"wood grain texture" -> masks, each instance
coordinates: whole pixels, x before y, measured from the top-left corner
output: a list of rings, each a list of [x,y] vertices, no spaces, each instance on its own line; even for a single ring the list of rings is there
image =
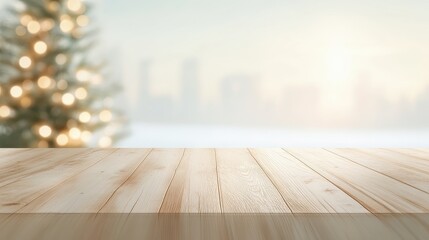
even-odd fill
[[[217,213],[221,212],[221,207],[219,199],[217,176],[217,167],[214,149],[187,149],[172,181],[159,212],[168,213],[178,213],[182,212],[191,213]]]
[[[321,149],[285,149],[291,154],[311,168],[318,172],[345,192],[351,196],[372,212],[383,213],[398,213],[402,212],[419,213],[424,213],[429,211],[429,194],[372,170],[357,164],[353,162],[328,151]]]
[[[408,156],[401,156],[400,154],[392,152],[392,153],[387,152],[382,158],[372,154],[375,150],[368,152],[355,149],[327,149],[330,151],[354,162],[392,178],[426,192],[429,193],[429,172],[420,166],[416,165],[414,161],[410,161]],[[389,155],[396,157],[390,159]]]
[[[429,151],[425,149],[0,149],[0,213],[18,215],[22,213],[203,213],[297,213],[403,213],[429,213]]]
[[[424,149],[420,149],[402,148],[389,148],[388,150],[399,153],[404,155],[413,157],[421,159],[427,161],[429,161],[429,151],[424,151]]]
[[[310,212],[323,213],[367,213],[368,211],[356,201],[342,191],[336,186],[282,149],[251,149],[251,153],[259,163],[262,168],[272,180],[294,213],[306,213]]]
[[[131,149],[118,149],[108,156],[91,167],[70,178],[49,190],[22,208],[19,212],[24,213],[97,213],[109,199],[114,192],[133,172],[148,154],[149,150],[145,149],[141,150]]]
[[[181,160],[184,154],[185,149],[154,149],[126,182],[118,188],[101,211],[105,213],[125,212],[144,213],[157,213],[160,209],[165,195],[170,185]]]
[[[265,174],[256,161],[247,149],[216,149],[216,156],[218,167],[218,172],[220,191],[220,195],[222,203],[223,212],[230,213],[285,213],[290,212],[290,208],[286,204],[281,195],[271,181]]]
[[[90,167],[108,155],[114,152],[114,150],[78,149],[65,149],[60,152],[53,153],[46,157],[39,163],[36,160],[31,163],[26,162],[25,167],[22,172],[11,172],[11,183],[0,187],[0,207],[0,212],[4,213],[8,212],[11,213],[20,209],[52,188],[60,184],[73,176]],[[28,173],[29,169],[32,172]]]

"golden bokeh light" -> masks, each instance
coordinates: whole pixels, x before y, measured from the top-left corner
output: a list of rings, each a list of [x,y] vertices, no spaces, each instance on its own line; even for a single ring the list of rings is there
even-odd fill
[[[53,82],[53,81],[50,77],[46,76],[41,76],[38,80],[37,82],[38,86],[42,89],[46,89],[51,87]]]
[[[68,85],[67,81],[63,79],[62,79],[58,81],[57,84],[57,88],[61,90],[63,90],[67,89]]]
[[[10,116],[11,116],[12,110],[10,109],[11,108],[5,105],[1,105],[3,106],[0,106],[0,117],[2,118],[6,118]]]
[[[10,89],[10,95],[15,98],[17,98],[21,97],[23,93],[23,89],[19,86],[16,85],[14,86]]]
[[[65,146],[69,143],[69,139],[67,135],[62,133],[60,134],[56,137],[56,141],[59,146]]]
[[[91,74],[88,70],[84,69],[79,69],[76,73],[76,77],[78,81],[85,82],[90,80],[91,76]]]
[[[23,15],[22,15],[20,19],[20,23],[25,26],[27,26],[29,22],[33,20],[32,16],[28,15],[29,14],[25,14]]]
[[[68,18],[63,18],[65,19],[61,20],[60,25],[60,29],[65,33],[69,33],[73,30],[74,26],[74,24],[72,20]]]
[[[112,117],[112,113],[108,110],[105,110],[101,111],[99,115],[99,119],[103,122],[107,122],[111,121]]]
[[[55,59],[56,63],[59,65],[63,65],[67,62],[67,58],[66,55],[61,53],[62,54],[58,54]]]
[[[33,47],[35,52],[40,55],[45,54],[47,50],[48,46],[47,45],[44,41],[37,41],[34,45]]]
[[[69,134],[70,138],[76,140],[80,138],[81,136],[81,130],[79,128],[75,127],[74,127],[69,130]]]
[[[46,125],[42,125],[39,129],[38,132],[41,137],[46,138],[50,137],[52,133],[52,130],[50,126]]]
[[[80,113],[79,116],[79,121],[81,121],[83,123],[88,123],[91,119],[91,115],[90,113],[85,111],[85,112]]]
[[[82,10],[83,6],[82,1],[80,0],[68,0],[67,2],[67,6],[70,11],[77,12],[81,10]]]
[[[87,90],[85,88],[81,87],[77,89],[76,89],[75,93],[75,97],[80,100],[82,100],[86,98],[88,94]]]
[[[19,60],[19,66],[24,69],[28,69],[32,64],[32,61],[30,57],[26,56],[22,56]]]
[[[28,23],[27,28],[28,32],[32,34],[36,34],[41,30],[41,26],[39,22],[32,20]]]
[[[89,17],[85,15],[82,15],[78,16],[76,21],[77,23],[80,27],[84,27],[88,26],[89,22]]]
[[[51,19],[46,19],[42,21],[41,25],[41,29],[46,32],[46,31],[50,31],[54,26],[55,24],[53,20]]]
[[[63,95],[62,98],[62,103],[67,106],[68,106],[72,105],[75,101],[75,99],[74,95],[70,93],[67,93]]]

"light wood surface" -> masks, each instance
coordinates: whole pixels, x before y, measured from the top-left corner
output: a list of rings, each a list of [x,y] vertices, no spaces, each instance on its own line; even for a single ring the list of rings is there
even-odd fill
[[[16,214],[21,213],[370,213],[429,213],[429,150],[425,149],[300,149],[275,149],[4,149],[0,150],[0,213]]]

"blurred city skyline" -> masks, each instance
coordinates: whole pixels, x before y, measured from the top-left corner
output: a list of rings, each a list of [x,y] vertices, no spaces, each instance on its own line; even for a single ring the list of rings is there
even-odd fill
[[[196,123],[317,127],[429,127],[426,110],[429,105],[429,40],[428,17],[429,2],[420,0],[414,1],[347,1],[331,0],[325,1],[307,0],[298,2],[286,1],[237,0],[231,1],[131,1],[95,0],[96,23],[101,29],[101,45],[110,62],[112,76],[122,82],[125,90],[121,104],[126,101],[131,115],[134,120],[176,123]],[[5,4],[6,0],[0,0],[0,6]]]

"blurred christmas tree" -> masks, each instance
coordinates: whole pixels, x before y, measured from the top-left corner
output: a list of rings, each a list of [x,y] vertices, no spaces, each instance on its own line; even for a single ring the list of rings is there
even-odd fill
[[[103,63],[94,64],[90,53],[95,43],[94,36],[96,31],[89,25],[88,6],[81,0],[21,0],[14,3],[2,17],[0,31],[0,147],[82,147],[96,145],[103,147],[109,147],[119,135],[120,123],[122,121],[111,107],[113,99],[111,97],[118,87],[102,78]]]

